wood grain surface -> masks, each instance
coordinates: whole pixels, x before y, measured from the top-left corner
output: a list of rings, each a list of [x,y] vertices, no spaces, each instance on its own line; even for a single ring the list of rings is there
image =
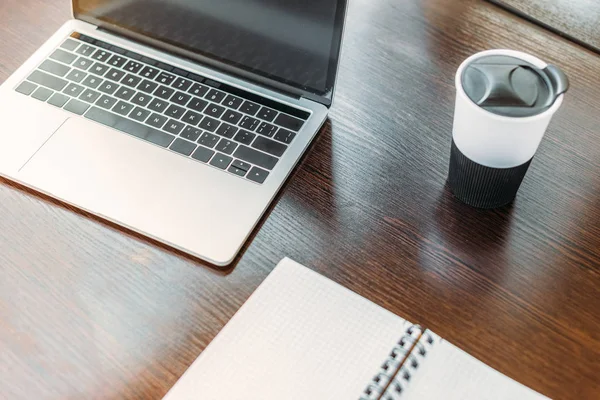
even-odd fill
[[[220,272],[176,252],[5,182],[0,185],[0,399],[160,399],[284,256],[289,256],[409,320],[423,324],[501,372],[555,399],[600,399],[600,97],[600,58],[595,54],[480,0],[351,0],[337,95],[328,123],[237,261],[228,272]],[[456,201],[446,186],[454,100],[453,76],[457,67],[468,55],[489,48],[510,48],[529,52],[564,68],[573,85],[552,123],[513,205],[493,211],[474,210]],[[0,4],[0,81],[5,79],[70,16],[68,1],[3,0]]]
[[[596,0],[490,0],[499,5],[539,23],[557,32],[597,51],[600,52],[600,3]]]

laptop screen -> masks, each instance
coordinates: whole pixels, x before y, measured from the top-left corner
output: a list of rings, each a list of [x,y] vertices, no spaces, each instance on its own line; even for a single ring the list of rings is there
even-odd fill
[[[119,0],[73,0],[75,16],[107,23],[229,65],[321,96],[329,97],[335,80],[346,0]]]

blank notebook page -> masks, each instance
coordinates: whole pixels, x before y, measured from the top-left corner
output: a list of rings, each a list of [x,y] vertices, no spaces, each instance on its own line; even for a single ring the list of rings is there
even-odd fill
[[[446,341],[442,339],[429,354],[418,370],[408,386],[408,389],[402,398],[413,399],[475,400],[506,400],[510,399],[527,400],[540,400],[548,398],[507,377],[478,360]]]
[[[262,284],[181,378],[166,396],[164,400],[255,400],[358,399],[404,331],[410,324],[401,318],[314,272],[288,259],[284,259]]]

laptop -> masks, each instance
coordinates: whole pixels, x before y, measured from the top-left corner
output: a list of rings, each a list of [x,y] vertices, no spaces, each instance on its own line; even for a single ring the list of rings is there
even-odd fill
[[[333,99],[347,0],[72,0],[72,17],[0,87],[0,117],[4,123],[0,134],[0,175],[220,267],[230,264],[325,121]]]

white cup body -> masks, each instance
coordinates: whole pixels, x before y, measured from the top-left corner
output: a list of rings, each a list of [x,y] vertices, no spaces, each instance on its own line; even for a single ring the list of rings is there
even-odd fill
[[[457,91],[455,109],[453,131],[453,139],[458,149],[471,160],[486,167],[497,168],[511,168],[524,164],[533,158],[549,124],[554,114],[561,106],[564,95],[560,95],[549,109],[537,115],[528,117],[510,117],[498,115],[481,108],[470,99],[465,92],[462,85],[462,74],[467,65],[481,57],[493,55],[502,55],[514,57],[528,62],[541,69],[545,68],[548,64],[537,58],[525,53],[509,50],[490,50],[475,54],[464,61],[457,71],[455,81]]]

